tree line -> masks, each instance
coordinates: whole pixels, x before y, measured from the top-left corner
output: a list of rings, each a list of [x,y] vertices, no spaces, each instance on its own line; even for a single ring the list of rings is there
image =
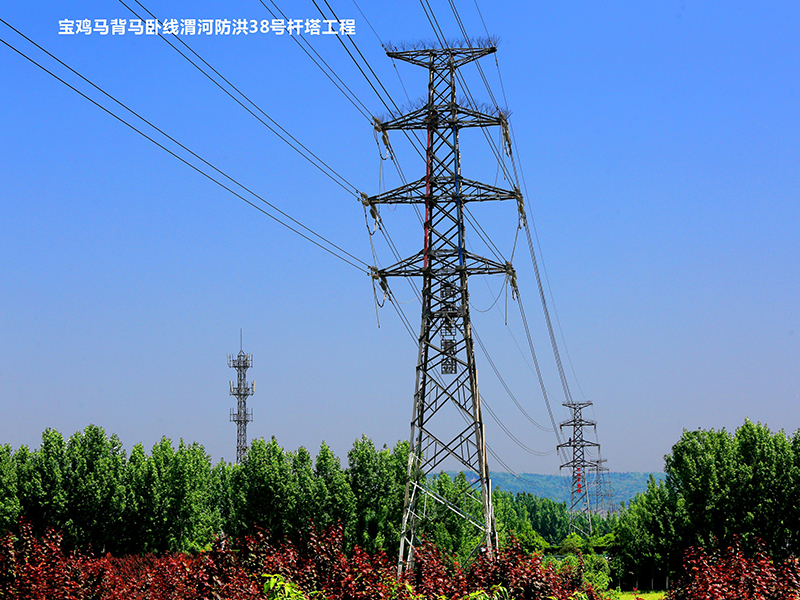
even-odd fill
[[[92,425],[66,439],[54,429],[44,431],[39,449],[0,447],[0,530],[13,530],[22,518],[31,523],[38,535],[50,527],[63,532],[65,547],[120,555],[145,553],[196,552],[208,547],[216,535],[238,537],[252,532],[255,526],[265,529],[272,542],[301,541],[312,524],[319,531],[341,522],[346,548],[360,547],[371,554],[381,549],[393,555],[398,548],[409,447],[408,442],[400,442],[393,448],[377,448],[365,435],[352,444],[345,467],[324,442],[314,458],[306,448],[286,452],[275,440],[254,439],[241,464],[219,462],[215,466],[201,444],[180,442],[177,447],[164,437],[148,452],[138,443],[127,456],[117,435],[107,436],[102,428]],[[513,536],[529,552],[559,545],[567,537],[568,519],[566,505],[525,493],[512,494],[496,490],[493,496],[500,540],[503,545]],[[474,528],[449,509],[433,504],[421,526],[422,535],[439,548],[463,558],[478,544]],[[469,485],[466,475],[441,473],[432,480],[440,495],[457,504],[463,504]],[[613,525],[609,519],[602,533],[608,533]]]
[[[65,547],[117,555],[198,551],[208,548],[216,536],[241,537],[261,527],[272,543],[303,543],[314,526],[318,532],[341,523],[345,550],[358,546],[371,554],[383,549],[391,556],[397,553],[409,448],[406,442],[379,449],[365,436],[355,441],[344,465],[323,442],[315,458],[304,448],[287,452],[274,440],[255,439],[241,464],[219,463],[214,465],[202,446],[162,438],[148,454],[140,443],[127,456],[119,439],[92,425],[66,439],[54,429],[44,431],[39,449],[0,447],[0,531],[15,531],[22,517],[40,536],[49,527],[63,532]],[[649,482],[648,487],[618,513],[595,521],[595,537],[590,541],[568,534],[567,505],[527,493],[493,492],[493,500],[501,547],[512,540],[525,552],[548,551],[558,554],[600,551],[611,557],[613,579],[624,586],[665,588],[680,573],[686,550],[697,547],[712,552],[735,546],[751,557],[766,554],[779,563],[800,552],[800,434],[772,433],[767,426],[746,421],[734,434],[724,430],[685,431],[665,459],[665,480]],[[421,527],[422,535],[441,550],[454,554],[463,561],[478,541],[475,530],[453,512],[433,502]],[[431,481],[440,495],[457,504],[462,503],[470,484],[465,475],[441,473]]]

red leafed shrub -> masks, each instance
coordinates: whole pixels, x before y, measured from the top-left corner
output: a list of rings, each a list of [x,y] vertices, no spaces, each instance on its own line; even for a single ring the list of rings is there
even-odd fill
[[[151,555],[115,558],[108,554],[100,558],[72,553],[65,553],[61,548],[61,535],[49,530],[42,539],[34,538],[30,524],[22,522],[20,526],[20,535],[16,538],[9,532],[0,542],[0,600],[252,600],[263,597],[260,586],[237,564],[232,552],[216,548],[196,556],[175,553],[159,557]]]
[[[760,549],[752,558],[746,557],[737,540],[734,544],[723,551],[715,551],[710,555],[702,549],[692,548],[687,551],[684,559],[683,574],[669,595],[670,600],[800,600],[800,565],[796,559],[789,560],[777,567],[766,553]]]
[[[490,590],[496,586],[502,586],[514,600],[541,600],[553,598],[560,600],[572,599],[578,591],[584,594],[587,600],[596,600],[600,599],[591,586],[583,582],[583,563],[582,556],[576,568],[565,564],[558,568],[551,563],[544,566],[541,554],[528,554],[522,551],[518,544],[513,541],[510,546],[497,552],[493,559],[485,555],[480,556],[471,565],[467,575],[468,591]]]
[[[349,556],[344,553],[342,528],[337,526],[319,534],[312,526],[308,539],[298,546],[291,543],[275,546],[268,543],[268,536],[261,530],[227,546],[227,540],[217,540],[212,549],[195,556],[177,553],[158,556],[97,557],[62,551],[60,534],[50,531],[41,539],[35,538],[29,525],[22,522],[18,538],[8,534],[0,541],[0,600],[253,600],[263,597],[263,574],[279,575],[311,597],[318,596],[327,600],[415,600],[419,598],[466,599],[472,592],[485,591],[491,596],[496,586],[503,586],[514,600],[569,600],[581,591],[587,600],[598,600],[593,590],[582,582],[582,568],[543,566],[540,555],[526,555],[517,547],[500,551],[494,559],[481,555],[466,571],[451,557],[445,557],[432,545],[422,544],[417,548],[414,574],[408,581],[396,575],[396,563],[382,553],[371,556],[357,547]]]
[[[423,543],[415,548],[415,566],[413,582],[416,593],[428,598],[438,598],[443,597],[447,599],[462,598],[467,595],[467,588],[466,579],[460,566],[451,557],[447,565],[439,549],[429,543]]]
[[[415,553],[415,570],[408,582],[396,577],[396,563],[381,552],[371,557],[357,547],[349,558],[343,551],[341,527],[335,527],[321,534],[312,528],[308,541],[299,547],[289,543],[276,547],[270,546],[264,533],[258,532],[241,540],[237,549],[240,563],[248,572],[280,575],[308,594],[317,591],[328,600],[386,600],[390,599],[409,600],[415,596],[438,599],[459,600],[468,597],[471,592],[484,591],[491,592],[495,586],[503,586],[514,600],[568,600],[581,591],[588,600],[599,600],[591,587],[583,583],[582,562],[575,568],[566,565],[558,569],[551,565],[543,566],[541,555],[527,555],[517,546],[498,552],[494,560],[483,554],[466,571],[451,557],[446,557],[434,546],[424,543],[417,547]]]
[[[16,540],[8,533],[3,540],[3,571],[0,575],[4,591],[0,593],[9,598],[24,598],[34,600],[49,598],[68,600],[82,600],[86,598],[99,598],[99,584],[102,577],[101,570],[79,555],[65,554],[61,548],[61,535],[53,531],[48,531],[42,539],[34,538],[30,524],[20,523],[20,536]]]
[[[296,585],[308,594],[318,591],[328,600],[382,600],[391,596],[400,600],[405,597],[397,581],[395,572],[396,568],[382,552],[371,557],[357,546],[349,558],[343,551],[343,532],[341,526],[334,526],[321,534],[312,526],[308,540],[299,548],[290,542],[274,548],[268,544],[266,534],[258,530],[254,536],[247,536],[239,544],[237,549],[242,566],[250,573],[280,575],[286,580]]]

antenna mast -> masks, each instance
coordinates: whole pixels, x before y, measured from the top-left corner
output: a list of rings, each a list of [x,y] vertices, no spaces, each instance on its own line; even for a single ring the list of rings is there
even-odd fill
[[[254,382],[249,384],[246,379],[246,372],[252,365],[252,355],[244,353],[242,349],[242,334],[240,329],[240,351],[236,357],[228,356],[228,366],[237,370],[237,379],[236,386],[230,381],[230,394],[237,398],[237,410],[231,409],[230,414],[230,421],[237,423],[236,463],[241,462],[247,450],[247,436],[246,431],[247,423],[253,420],[252,409],[248,410],[246,405],[247,397],[254,393]]]

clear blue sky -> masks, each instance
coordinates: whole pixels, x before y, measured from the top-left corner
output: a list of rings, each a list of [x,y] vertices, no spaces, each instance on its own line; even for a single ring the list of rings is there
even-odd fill
[[[657,470],[683,428],[735,428],[748,418],[793,432],[800,426],[800,272],[800,70],[800,6],[795,2],[489,2],[478,1],[490,33],[500,38],[498,59],[533,217],[571,365],[568,369],[574,396],[591,399],[605,456],[612,471]],[[69,434],[93,422],[120,436],[127,448],[140,441],[149,449],[161,436],[202,442],[214,460],[235,458],[227,353],[239,352],[239,329],[255,363],[248,376],[256,381],[250,437],[274,435],[286,449],[317,448],[324,439],[341,458],[362,433],[389,445],[408,436],[417,348],[387,304],[377,328],[370,278],[313,246],[182,164],[16,54],[0,45],[0,400],[0,442],[36,447],[46,426]],[[372,254],[359,202],[309,165],[158,38],[151,36],[58,35],[60,19],[131,19],[120,2],[5,3],[2,18],[199,154],[310,227],[370,263]],[[371,126],[286,34],[181,38],[361,192],[378,192],[380,162]],[[477,277],[471,281],[475,326],[513,391],[536,421],[549,423],[540,391],[515,345],[524,341],[516,305],[508,298],[508,327],[504,325],[505,296],[487,313],[502,281]],[[356,19],[356,44],[398,104],[406,104],[398,73],[412,100],[425,94],[424,72],[387,59],[370,27],[350,0],[329,0],[338,17]],[[397,42],[434,38],[419,2],[359,2],[381,40]],[[513,259],[558,420],[565,418],[530,261],[520,244]],[[159,19],[271,19],[258,0],[225,3],[142,1]],[[481,392],[514,435],[539,452],[553,449],[554,437],[529,425],[503,391],[479,351]],[[306,38],[373,114],[387,112],[334,35]],[[555,473],[558,458],[532,456],[519,448],[487,417],[488,443],[516,471]],[[516,224],[513,205],[476,207],[475,214],[507,258],[511,254]],[[464,175],[494,183],[497,167],[481,134],[468,132],[463,137]],[[401,207],[382,216],[403,255],[419,250],[422,235],[410,209]],[[0,23],[0,36],[120,115],[125,113]],[[425,167],[398,132],[391,134],[406,177],[420,178]],[[485,35],[473,1],[455,1],[470,36]],[[432,0],[433,11],[449,37],[461,37],[448,2]],[[319,18],[312,2],[277,2],[290,18]],[[408,286],[392,283],[415,329],[420,311]],[[503,97],[493,56],[482,61],[494,95]],[[473,66],[465,71],[476,99],[490,99]],[[376,245],[382,264],[393,262],[385,245]],[[387,161],[385,186],[399,184]]]

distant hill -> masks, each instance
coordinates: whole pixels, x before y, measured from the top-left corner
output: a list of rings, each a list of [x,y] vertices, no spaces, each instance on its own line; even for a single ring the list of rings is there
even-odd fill
[[[503,472],[490,472],[493,487],[510,493],[528,492],[537,496],[551,499],[558,502],[566,502],[569,498],[569,478],[565,476],[525,473],[516,475]],[[607,472],[606,479],[610,484],[613,505],[617,506],[622,502],[628,503],[638,493],[645,491],[650,474],[658,481],[665,479],[665,473],[621,472]]]

